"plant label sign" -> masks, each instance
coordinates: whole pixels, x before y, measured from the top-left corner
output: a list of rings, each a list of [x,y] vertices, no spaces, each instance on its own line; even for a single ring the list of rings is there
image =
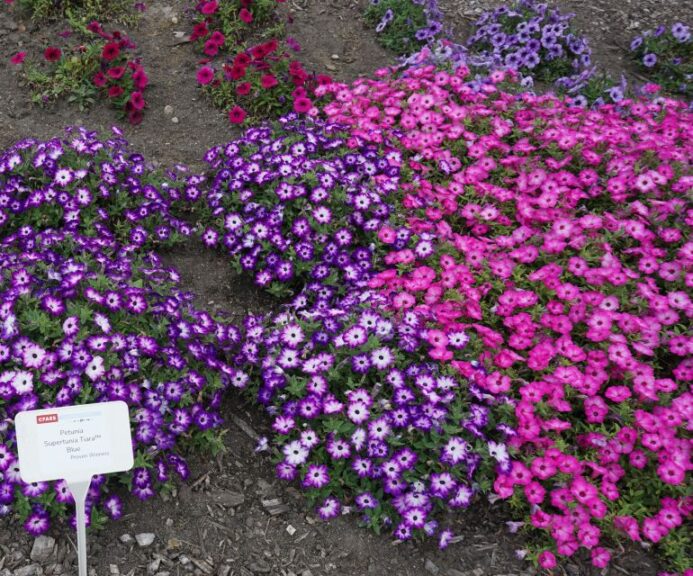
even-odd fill
[[[128,405],[121,401],[109,402],[20,412],[15,418],[15,426],[21,478],[28,483],[65,479],[75,501],[79,576],[87,576],[87,550],[85,504],[92,476],[129,470],[134,464]]]
[[[62,479],[69,480],[90,480],[92,475],[126,471],[134,465],[131,438],[129,412],[127,405],[121,401],[109,402],[21,412],[15,418],[18,451],[21,477],[27,483]]]

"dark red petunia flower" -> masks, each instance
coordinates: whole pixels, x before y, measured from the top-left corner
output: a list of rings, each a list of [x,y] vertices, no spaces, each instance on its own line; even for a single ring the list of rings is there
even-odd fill
[[[250,24],[253,20],[253,16],[251,12],[245,8],[242,8],[239,13],[239,19],[243,22],[247,24]]]
[[[231,123],[238,124],[242,123],[246,117],[246,111],[239,106],[234,106],[229,112],[229,119]]]
[[[210,38],[205,42],[203,51],[206,55],[211,57],[217,55],[219,51],[219,45]]]
[[[299,97],[294,100],[293,104],[293,108],[295,112],[300,113],[304,113],[308,111],[312,108],[312,104],[311,100],[305,97]]]
[[[46,61],[53,62],[57,61],[62,57],[62,52],[60,48],[52,46],[50,46],[45,49],[44,53],[44,57]]]
[[[246,68],[241,66],[234,65],[231,69],[229,73],[230,79],[235,80],[239,80],[245,77],[246,73]]]
[[[119,44],[114,42],[110,42],[105,45],[102,51],[102,58],[109,62],[113,60],[119,56],[120,52],[120,48]]]
[[[213,80],[214,76],[214,70],[210,67],[206,66],[199,69],[197,73],[197,79],[198,83],[204,85],[209,84]]]
[[[138,92],[133,92],[130,96],[129,102],[135,110],[143,110],[145,106],[145,101],[142,93],[137,91]]]
[[[203,4],[200,10],[201,14],[209,15],[213,14],[217,11],[218,7],[218,3],[216,0],[212,0]]]
[[[107,70],[106,74],[111,78],[116,80],[121,79],[125,72],[125,67],[121,66],[117,66]]]
[[[207,36],[209,32],[206,22],[201,22],[194,25],[192,34],[191,35],[191,41],[195,41],[199,38],[203,38]]]
[[[115,86],[111,86],[108,91],[108,96],[111,98],[116,98],[120,96],[124,93],[124,89],[120,86],[116,85]]]
[[[243,52],[244,53],[240,53],[235,57],[234,61],[234,65],[242,66],[244,67],[250,64],[250,63],[252,59],[251,58],[247,53]]]
[[[243,96],[249,94],[252,88],[252,86],[250,82],[241,82],[236,88],[236,93],[241,96]]]
[[[272,88],[278,84],[277,78],[272,74],[264,74],[261,79],[261,86],[266,89]]]
[[[100,87],[106,86],[105,85],[107,81],[106,76],[102,73],[104,72],[98,71],[94,76],[92,80],[95,86]]]
[[[130,124],[134,125],[138,125],[142,122],[143,116],[143,111],[135,109],[128,110],[128,120]]]
[[[225,38],[224,34],[219,31],[214,31],[210,37],[210,40],[214,42],[217,46],[222,47],[225,42]]]
[[[145,89],[149,81],[148,77],[143,68],[139,68],[132,74],[133,81],[136,88],[141,91]]]

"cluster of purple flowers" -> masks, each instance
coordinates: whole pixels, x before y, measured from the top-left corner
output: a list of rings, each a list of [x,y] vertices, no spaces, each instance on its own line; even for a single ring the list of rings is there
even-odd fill
[[[142,248],[171,243],[181,236],[191,235],[191,226],[175,216],[187,203],[197,200],[200,194],[197,186],[202,178],[192,175],[185,177],[185,169],[180,167],[164,176],[149,169],[142,155],[131,152],[116,128],[114,138],[101,141],[95,133],[79,128],[70,128],[65,139],[53,139],[48,141],[22,140],[0,154],[0,234],[8,234],[27,226],[39,226],[43,229],[62,229],[94,235],[113,236]]]
[[[366,13],[366,18],[375,25],[375,30],[381,43],[387,48],[405,56],[414,52],[421,46],[434,42],[439,39],[444,31],[442,21],[443,15],[438,6],[437,0],[370,0]]]
[[[207,226],[201,230],[203,242],[210,247],[221,246],[245,272],[253,272],[257,285],[271,288],[277,293],[287,288],[300,288],[308,281],[319,282],[327,292],[362,283],[373,264],[373,250],[366,239],[374,236],[381,224],[388,219],[392,209],[386,197],[398,190],[400,153],[394,150],[382,151],[375,145],[346,147],[346,137],[339,126],[297,120],[287,116],[276,129],[268,125],[247,130],[241,138],[208,151],[205,158],[212,170],[206,196]]]
[[[693,95],[691,80],[693,76],[693,43],[691,39],[690,27],[681,22],[677,22],[670,27],[660,26],[653,30],[648,30],[633,39],[630,45],[631,54],[643,72],[670,92],[682,94],[689,98]]]
[[[71,496],[63,482],[24,484],[19,474],[12,418],[21,410],[112,400],[124,400],[130,407],[138,466],[128,476],[134,495],[147,500],[175,474],[185,479],[189,471],[179,452],[180,442],[218,448],[218,438],[212,429],[220,423],[218,407],[233,370],[222,358],[241,341],[238,329],[193,308],[191,295],[180,291],[176,271],[162,267],[158,257],[141,250],[146,242],[137,231],[144,226],[168,226],[171,231],[181,222],[170,216],[170,195],[178,186],[170,180],[157,187],[140,157],[127,154],[124,143],[102,142],[86,131],[73,131],[67,141],[23,141],[0,156],[0,209],[8,216],[0,230],[0,419],[0,514],[19,513],[25,521],[25,529],[35,535],[48,530],[50,516],[62,514]],[[114,518],[121,514],[121,500],[109,490],[105,477],[94,478],[87,503],[93,520],[102,520],[101,509]],[[147,216],[155,204],[160,214]]]
[[[575,34],[570,27],[571,14],[563,14],[557,9],[549,9],[546,3],[539,3],[534,0],[520,0],[510,7],[502,6],[492,11],[484,12],[475,23],[476,30],[467,43],[470,54],[468,62],[472,67],[490,70],[502,68],[516,70],[524,76],[523,85],[530,89],[536,79],[551,84],[575,94],[586,84],[594,72],[591,60],[591,51],[586,39]]]
[[[446,546],[452,532],[438,528],[436,511],[468,506],[480,488],[475,479],[479,470],[484,478],[496,468],[509,469],[510,461],[506,442],[515,432],[489,415],[506,398],[489,394],[445,365],[430,362],[428,325],[435,321],[423,311],[395,312],[389,298],[368,289],[367,284],[385,258],[379,251],[399,250],[424,255],[433,252],[432,235],[399,224],[393,211],[399,187],[401,156],[386,143],[363,145],[359,136],[345,137],[343,126],[315,121],[307,123],[288,116],[275,125],[247,129],[241,138],[209,150],[205,158],[210,165],[200,231],[202,240],[208,247],[222,246],[241,269],[254,271],[256,283],[276,293],[289,286],[294,296],[275,314],[245,317],[242,344],[231,357],[235,369],[229,376],[231,386],[249,394],[273,416],[273,438],[261,441],[260,450],[271,446],[277,457],[276,476],[288,481],[298,480],[318,504],[318,515],[326,520],[356,506],[366,524],[391,531],[402,540],[420,532],[439,536],[441,546]],[[467,338],[460,333],[459,348],[463,348]]]
[[[493,407],[506,402],[505,396],[489,394],[474,384],[473,377],[463,383],[454,369],[429,361],[427,318],[422,312],[393,313],[385,297],[367,290],[354,290],[328,310],[316,306],[301,310],[294,304],[265,323],[254,317],[246,320],[247,350],[237,358],[247,371],[237,378],[240,385],[254,390],[273,416],[274,445],[277,455],[276,476],[288,481],[298,480],[318,503],[317,512],[325,521],[347,511],[355,504],[363,522],[377,529],[392,529],[396,537],[404,541],[417,532],[438,537],[441,548],[446,546],[453,532],[438,525],[436,511],[468,507],[479,488],[475,480],[477,471],[485,478],[494,468],[511,469],[506,441],[515,434],[509,426],[495,423],[490,416]],[[459,345],[462,349],[466,340],[461,337]]]
[[[399,70],[405,74],[410,70],[425,66],[445,67],[450,66],[454,69],[467,64],[468,54],[468,50],[466,46],[448,39],[443,38],[427,44],[418,51],[402,58],[399,65]]]

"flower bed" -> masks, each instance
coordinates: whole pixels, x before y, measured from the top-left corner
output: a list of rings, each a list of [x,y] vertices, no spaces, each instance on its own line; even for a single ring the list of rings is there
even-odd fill
[[[104,99],[132,124],[139,124],[142,120],[146,104],[144,92],[150,81],[139,59],[133,55],[136,46],[130,38],[118,31],[108,32],[96,21],[92,21],[85,29],[88,36],[85,43],[62,48],[52,45],[45,48],[43,55],[44,62],[39,65],[28,60],[24,66],[27,84],[31,88],[33,102],[40,105],[47,105],[61,99],[76,104],[82,111],[94,104],[99,97]],[[10,60],[17,66],[25,61],[26,52],[18,52]]]
[[[328,75],[308,73],[293,53],[300,49],[297,43],[288,40],[279,42],[276,38],[271,40],[236,53],[233,59],[225,62],[218,71],[208,62],[197,70],[197,81],[210,98],[214,105],[227,111],[230,123],[240,124],[263,118],[275,118],[292,111],[301,114],[317,114],[311,99],[317,86],[332,82]]]
[[[203,242],[209,247],[219,247],[231,256],[238,270],[252,273],[257,285],[268,288],[275,295],[298,293],[310,282],[316,282],[333,297],[363,283],[373,266],[375,255],[369,246],[380,223],[388,218],[399,178],[399,152],[382,150],[377,145],[347,146],[347,136],[338,125],[300,121],[295,115],[284,119],[274,127],[264,126],[247,130],[242,138],[208,151],[205,157],[211,168],[201,231]]]
[[[170,245],[193,232],[191,227],[177,216],[201,196],[199,186],[203,179],[197,175],[186,176],[183,170],[163,174],[150,170],[142,155],[132,152],[117,130],[112,139],[100,140],[94,132],[73,128],[68,130],[66,138],[46,141],[24,140],[5,150],[0,158],[0,238],[26,230],[67,229],[88,236],[103,237],[143,248]]]
[[[691,569],[684,524],[693,510],[689,491],[692,349],[689,333],[693,255],[691,240],[690,114],[670,100],[630,101],[614,91],[618,105],[585,110],[573,100],[524,93],[514,65],[504,71],[507,48],[522,52],[527,74],[555,47],[585,56],[586,43],[567,32],[566,16],[526,1],[484,16],[470,49],[486,49],[483,58],[445,40],[429,43],[394,75],[339,85],[311,75],[274,39],[238,52],[219,72],[205,59],[197,79],[235,123],[294,110],[276,123],[246,130],[241,138],[206,152],[207,175],[157,174],[118,137],[103,141],[84,131],[73,131],[65,141],[22,141],[0,156],[0,410],[9,415],[34,406],[123,398],[131,405],[138,450],[138,467],[129,478],[135,495],[146,499],[167,485],[171,472],[187,474],[180,447],[217,444],[214,432],[223,391],[231,385],[265,406],[272,418],[272,437],[259,447],[271,450],[279,478],[301,481],[325,520],[355,508],[365,524],[401,539],[435,535],[444,548],[452,536],[444,511],[469,506],[475,498],[508,499],[533,543],[523,554],[549,570],[561,555],[589,554],[595,567],[604,568],[623,538],[659,548],[677,570]],[[232,263],[273,294],[291,298],[280,312],[246,319],[242,331],[195,309],[177,286],[177,276],[146,251],[194,232],[182,216],[199,218],[201,241],[228,254]],[[48,517],[65,513],[65,486],[23,485],[16,470],[12,429],[0,427],[0,512],[18,511],[32,534],[46,531]],[[228,49],[235,32],[221,32],[212,18],[196,28],[208,58]],[[577,92],[591,73],[586,59],[560,71],[564,87]],[[117,517],[119,503],[99,477],[89,502]],[[114,59],[122,54],[116,36],[103,36]],[[242,22],[251,4],[226,4]],[[205,1],[197,7],[216,18],[219,4]],[[465,62],[489,69],[473,81]],[[56,48],[44,55],[49,61],[62,58]]]
[[[454,76],[428,68],[396,81],[358,80],[353,86],[329,85],[320,92],[333,95],[350,89],[354,97],[337,98],[324,109],[331,120],[352,125],[352,133],[367,142],[371,134],[401,132],[400,143],[413,157],[409,165],[421,174],[401,203],[410,215],[409,228],[436,235],[436,251],[425,259],[397,249],[384,259],[391,266],[370,283],[392,294],[397,310],[440,309],[440,337],[430,345],[432,358],[454,365],[463,377],[470,374],[470,360],[482,359],[488,373],[481,387],[490,392],[513,394],[519,434],[513,443],[517,456],[510,473],[500,472],[495,482],[495,494],[528,511],[527,524],[546,532],[559,554],[568,555],[587,547],[597,567],[608,563],[609,552],[599,545],[624,533],[634,540],[658,543],[679,569],[689,568],[681,526],[693,503],[686,495],[685,478],[690,465],[686,423],[690,421],[690,341],[683,329],[690,316],[690,205],[682,194],[691,189],[692,180],[681,171],[689,157],[685,142],[691,120],[680,103],[627,102],[621,111],[609,107],[587,112],[550,97],[512,96],[487,87],[485,96],[466,87],[461,67]],[[471,337],[463,358],[448,346],[450,325],[457,331],[460,322]],[[550,569],[555,561],[552,550],[539,555],[539,564]]]
[[[180,223],[169,216],[170,200],[159,193],[162,189],[174,196],[174,187],[157,189],[142,157],[129,153],[122,140],[101,142],[85,131],[72,131],[69,141],[20,142],[0,157],[0,204],[4,218],[0,230],[0,411],[10,420],[19,410],[121,399],[130,405],[136,454],[135,468],[122,478],[138,498],[146,500],[169,485],[174,474],[184,478],[189,474],[180,447],[219,450],[220,441],[214,429],[221,421],[218,410],[230,370],[222,357],[239,342],[239,330],[191,307],[191,295],[179,291],[177,271],[163,268],[157,257],[141,250],[153,241],[144,226],[161,241],[174,239],[170,229]],[[50,518],[67,515],[72,497],[63,482],[24,484],[19,477],[14,432],[6,422],[0,430],[0,514],[18,513],[29,533],[38,535],[49,529]],[[94,477],[87,502],[93,523],[102,524],[105,514],[117,518],[121,513],[120,497],[111,491],[118,478]]]

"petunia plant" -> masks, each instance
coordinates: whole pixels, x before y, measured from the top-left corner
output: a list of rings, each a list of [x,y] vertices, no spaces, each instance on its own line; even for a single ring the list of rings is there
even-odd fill
[[[685,485],[691,469],[689,447],[691,352],[686,326],[690,316],[691,206],[686,194],[693,184],[684,167],[690,160],[686,140],[691,121],[685,105],[671,100],[627,101],[589,111],[550,96],[509,95],[489,86],[477,93],[464,82],[466,70],[460,66],[454,75],[428,67],[396,80],[358,81],[354,86],[328,85],[319,91],[335,99],[325,107],[326,116],[365,138],[396,134],[418,179],[400,184],[406,195],[402,201],[411,231],[432,233],[434,250],[418,255],[399,249],[385,256],[387,267],[368,283],[384,291],[399,310],[435,309],[440,335],[430,343],[432,359],[453,365],[463,377],[473,374],[479,361],[486,370],[479,386],[491,394],[509,394],[514,400],[518,434],[509,445],[517,452],[510,471],[497,470],[494,493],[526,513],[527,528],[545,532],[551,547],[530,556],[546,569],[554,568],[557,554],[570,557],[580,549],[588,549],[595,567],[606,567],[610,558],[609,544],[622,538],[657,546],[681,572],[691,567],[684,524],[693,504]],[[462,325],[467,330],[469,359],[458,360],[450,338]],[[393,242],[393,234],[382,228],[379,237],[383,243]],[[353,97],[335,95],[351,89]]]
[[[378,42],[387,48],[400,55],[408,55],[416,52],[423,46],[435,40],[443,30],[442,15],[435,0],[370,0],[365,13],[365,19],[370,25],[374,26]]]
[[[146,500],[167,486],[174,475],[185,478],[189,472],[180,451],[182,446],[219,450],[221,443],[212,429],[221,422],[217,411],[224,384],[220,373],[209,369],[219,361],[209,345],[221,330],[228,336],[234,328],[218,324],[210,317],[191,308],[189,298],[176,288],[177,273],[164,269],[155,257],[113,256],[116,243],[66,232],[40,232],[25,226],[22,234],[3,240],[0,261],[0,412],[9,420],[20,410],[120,399],[130,405],[136,458],[135,469],[121,478],[138,498]],[[48,530],[50,517],[62,517],[70,511],[71,495],[62,482],[25,484],[19,476],[14,433],[6,424],[0,434],[0,514],[17,513],[30,534],[38,535]],[[119,496],[110,491],[118,481],[100,477],[93,480],[87,503],[92,519],[99,525],[104,513],[116,519],[123,513]]]
[[[374,263],[374,254],[369,246],[380,223],[388,218],[399,177],[399,151],[382,151],[376,145],[348,146],[346,134],[336,125],[302,120],[295,114],[272,126],[267,125],[246,130],[242,138],[209,150],[204,157],[210,166],[209,187],[205,196],[205,213],[200,231],[203,242],[210,247],[217,247],[230,255],[237,268],[253,275],[257,285],[268,288],[275,294],[297,293],[309,282],[321,282],[329,294],[363,282]],[[401,238],[404,246],[409,238],[407,234]]]
[[[253,33],[259,29],[270,36],[276,36],[280,25],[276,17],[277,4],[285,0],[201,0],[195,5],[193,30],[190,37],[192,42],[196,42],[207,56],[216,56],[222,48],[230,51],[243,44]]]
[[[61,99],[75,104],[82,110],[91,106],[99,99],[105,100],[132,124],[139,124],[142,120],[146,103],[144,92],[150,82],[139,58],[134,55],[136,45],[125,35],[118,31],[106,32],[98,22],[94,21],[86,26],[87,36],[83,44],[74,44],[68,47],[47,46],[43,54],[43,62],[39,63],[28,61],[24,64],[26,81],[32,92],[32,102],[41,105],[47,105]],[[24,55],[20,58],[14,57],[17,64],[24,62]]]
[[[520,0],[509,6],[501,6],[491,11],[484,12],[476,22],[474,32],[467,42],[469,53],[468,63],[474,67],[487,70],[502,68],[517,70],[525,79],[524,86],[531,87],[537,80],[574,94],[580,91],[593,73],[590,48],[586,39],[578,34],[570,25],[573,14],[563,14],[556,8],[549,8],[547,4],[529,0]]]
[[[232,369],[223,360],[239,343],[240,333],[235,327],[193,308],[190,295],[180,290],[178,272],[163,267],[158,257],[145,251],[148,246],[175,240],[176,229],[185,234],[182,223],[171,216],[178,194],[173,174],[167,179],[151,175],[141,156],[131,153],[120,138],[104,142],[85,130],[71,130],[68,140],[21,141],[0,156],[0,409],[5,424],[0,429],[0,515],[18,514],[28,532],[37,535],[49,530],[50,520],[68,514],[71,495],[63,482],[25,484],[19,475],[14,432],[10,423],[16,412],[41,407],[122,399],[130,406],[136,461],[135,470],[120,478],[139,499],[147,499],[169,486],[174,476],[187,477],[188,471],[183,455],[186,448],[219,450],[222,446],[214,429],[221,422],[218,409]],[[99,477],[93,480],[88,500],[91,520],[100,525],[106,515],[116,518],[123,513],[119,495],[112,490],[119,482]],[[191,175],[183,182],[189,197],[198,180]]]
[[[117,130],[111,139],[101,140],[96,133],[80,129],[69,129],[65,138],[42,141],[30,139],[20,141],[0,155],[0,233],[2,237],[19,233],[25,229],[68,229],[90,237],[105,237],[146,249],[161,246],[169,246],[192,233],[192,227],[179,217],[200,197],[202,177],[179,170],[163,173],[151,170],[147,165],[143,156],[132,151]]]
[[[660,26],[654,30],[648,30],[633,39],[630,45],[630,55],[637,65],[640,72],[653,82],[658,84],[672,94],[680,94],[689,99],[693,96],[693,89],[691,79],[693,75],[693,43],[689,26],[681,22],[677,22],[670,27]]]
[[[511,468],[506,442],[516,434],[511,427],[498,421],[498,414],[513,412],[503,395],[493,395],[476,386],[474,374],[462,380],[452,367],[430,362],[428,347],[438,333],[429,329],[425,313],[388,311],[387,301],[374,292],[353,291],[331,308],[316,306],[279,313],[268,323],[247,324],[247,343],[237,359],[245,371],[234,376],[232,384],[252,390],[273,415],[271,446],[279,479],[298,481],[317,505],[317,514],[325,521],[353,508],[361,521],[376,531],[391,531],[400,541],[423,535],[436,537],[444,549],[454,534],[445,524],[447,510],[468,508],[478,493],[490,490],[494,467]],[[460,330],[454,346],[463,350],[468,337]]]
[[[229,120],[232,124],[242,124],[252,119],[265,118],[275,118],[292,111],[302,114],[315,113],[312,98],[314,90],[317,86],[331,82],[331,78],[326,75],[308,73],[292,53],[300,49],[297,43],[280,41],[273,39],[235,54],[233,59],[225,62],[218,71],[209,62],[197,70],[197,82],[209,96],[214,105],[227,111]]]

